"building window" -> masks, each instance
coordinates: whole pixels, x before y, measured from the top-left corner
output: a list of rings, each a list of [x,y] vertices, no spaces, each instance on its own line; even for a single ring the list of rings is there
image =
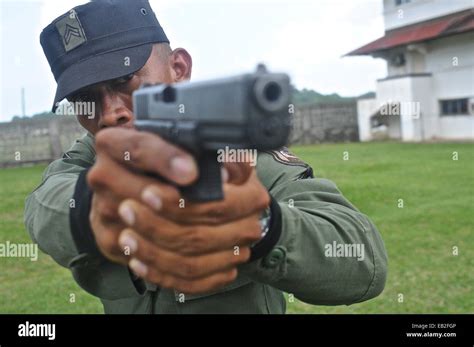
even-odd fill
[[[441,115],[443,116],[456,115],[467,115],[469,114],[468,109],[468,98],[464,98],[462,99],[440,100],[441,108]]]
[[[395,0],[396,7],[397,6],[399,6],[403,4],[411,2],[411,0]]]

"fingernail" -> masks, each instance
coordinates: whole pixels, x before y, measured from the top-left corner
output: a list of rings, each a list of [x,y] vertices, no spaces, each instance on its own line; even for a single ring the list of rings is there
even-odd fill
[[[135,220],[135,215],[133,210],[129,205],[125,204],[121,204],[119,208],[119,214],[124,221],[129,225],[133,225]]]
[[[141,277],[145,276],[147,274],[148,270],[147,266],[138,260],[134,258],[132,258],[129,263],[129,266],[132,271],[137,275]]]
[[[221,170],[222,181],[225,183],[228,182],[229,176],[229,174],[226,168],[222,167]]]
[[[196,168],[192,160],[187,158],[181,157],[174,157],[171,161],[171,168],[174,174],[180,178],[180,180],[184,180],[187,181],[193,178]]]
[[[121,246],[121,247],[125,249],[128,248],[131,254],[135,253],[137,249],[138,245],[136,239],[129,235],[125,233],[122,233],[119,238],[119,243]]]
[[[155,210],[160,210],[162,206],[162,202],[161,198],[148,188],[143,191],[141,196],[142,200]]]

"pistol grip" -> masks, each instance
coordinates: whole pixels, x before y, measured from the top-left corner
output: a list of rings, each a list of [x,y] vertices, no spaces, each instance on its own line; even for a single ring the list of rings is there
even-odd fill
[[[221,166],[217,159],[217,152],[213,151],[205,151],[194,158],[198,164],[199,172],[199,176],[196,182],[189,186],[180,187],[180,191],[185,198],[195,202],[207,202],[211,201],[222,200],[224,197],[222,189]]]

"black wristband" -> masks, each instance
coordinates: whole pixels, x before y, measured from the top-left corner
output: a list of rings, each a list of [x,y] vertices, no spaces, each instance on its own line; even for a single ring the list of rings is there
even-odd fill
[[[70,213],[69,215],[71,234],[79,254],[83,253],[94,254],[101,254],[97,246],[92,230],[89,219],[89,215],[91,207],[91,202],[93,193],[87,184],[86,177],[88,170],[88,168],[80,173],[75,188],[73,198],[74,205],[70,207]]]
[[[270,195],[271,200],[270,205],[271,216],[269,229],[266,235],[256,244],[251,248],[251,254],[249,262],[259,259],[267,255],[273,248],[278,242],[280,238],[282,230],[282,216],[281,209],[277,201]]]

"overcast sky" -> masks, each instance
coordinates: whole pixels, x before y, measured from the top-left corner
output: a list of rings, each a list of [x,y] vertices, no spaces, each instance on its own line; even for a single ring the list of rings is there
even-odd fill
[[[382,60],[368,57],[340,57],[346,53],[383,35],[382,0],[174,0],[150,0],[151,4],[173,47],[185,47],[193,56],[193,80],[204,79],[252,71],[258,62],[265,62],[270,70],[288,72],[297,88],[309,88],[325,94],[338,93],[344,96],[353,96],[375,90],[375,80],[385,76],[385,65]],[[39,35],[42,29],[54,19],[72,8],[88,1],[72,0],[0,0],[0,121],[8,121],[15,115],[21,115],[21,87],[26,89],[26,112],[29,115],[50,109],[55,91],[55,82],[39,42]]]

